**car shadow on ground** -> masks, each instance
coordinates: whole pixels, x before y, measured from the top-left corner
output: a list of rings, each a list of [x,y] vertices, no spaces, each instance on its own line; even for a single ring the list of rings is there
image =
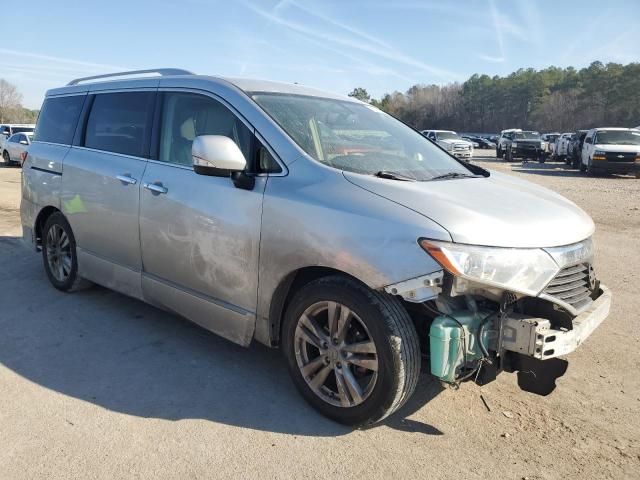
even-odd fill
[[[42,268],[40,256],[25,249],[15,237],[0,237],[0,306],[0,363],[17,374],[45,388],[92,403],[113,411],[146,418],[158,418],[170,420],[201,419],[254,429],[309,436],[335,436],[345,434],[353,430],[327,420],[310,408],[295,390],[279,351],[254,344],[248,349],[237,346],[186,321],[136,300],[97,286],[84,291],[68,294],[57,291],[49,284]],[[417,391],[404,408],[384,423],[391,428],[427,434],[443,434],[437,428],[406,418],[441,392],[442,387],[423,376]]]

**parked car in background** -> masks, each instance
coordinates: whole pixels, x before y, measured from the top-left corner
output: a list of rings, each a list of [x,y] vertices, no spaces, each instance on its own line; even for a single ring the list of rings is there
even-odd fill
[[[515,133],[523,131],[520,129],[505,129],[507,130],[502,130],[497,142],[496,149],[496,154],[497,158],[503,158],[508,144],[510,144],[512,140]]]
[[[17,164],[22,165],[26,157],[27,150],[31,143],[33,134],[31,131],[26,133],[16,133],[10,136],[5,143],[2,150],[2,157],[5,166],[9,166],[12,164]]]
[[[572,135],[569,142],[567,149],[567,155],[565,160],[566,164],[570,165],[575,168],[579,167],[581,159],[581,154],[583,146],[584,140],[586,137],[588,130],[579,130]]]
[[[589,174],[610,173],[634,174],[636,178],[640,178],[640,129],[618,128],[597,128],[588,131],[584,141],[581,157],[580,170]]]
[[[33,124],[0,124],[0,152],[2,152],[4,148],[4,144],[10,136],[16,133],[26,133],[34,131],[35,125]]]
[[[547,133],[541,135],[542,144],[542,148],[546,157],[551,157],[554,149],[556,140],[561,134],[557,132]]]
[[[480,148],[480,144],[474,139],[468,136],[461,135],[461,138],[470,142],[474,148],[475,149]]]
[[[158,70],[156,77],[126,78],[151,71],[131,72],[80,79],[47,92],[23,171],[20,211],[24,242],[41,253],[44,271],[54,288],[69,293],[91,281],[178,314],[244,347],[255,341],[281,348],[294,385],[313,407],[334,421],[360,426],[380,421],[404,405],[417,386],[423,361],[433,377],[454,387],[466,380],[486,384],[502,372],[518,372],[518,386],[527,391],[548,395],[568,368],[564,356],[577,348],[608,315],[612,293],[594,275],[594,221],[574,203],[534,183],[457,160],[423,136],[391,116],[354,99],[297,85],[196,75],[177,69]],[[336,153],[334,135],[342,140]],[[247,384],[246,396],[257,393]],[[319,126],[333,134],[325,138]]]
[[[570,139],[573,133],[567,132],[560,135],[556,140],[553,157],[555,160],[564,161],[567,155],[567,151]]]
[[[429,139],[437,144],[450,153],[458,158],[469,161],[473,158],[473,143],[464,139],[454,131],[440,130],[423,130],[421,133]]]
[[[510,140],[505,142],[503,147],[504,151],[504,159],[509,162],[517,159],[530,160],[536,160],[542,163],[546,162],[542,148],[542,141],[540,135],[537,131],[520,131],[518,132],[513,132]]]
[[[482,137],[466,135],[462,135],[461,137],[474,143],[474,148],[487,149],[494,149],[496,144]]]

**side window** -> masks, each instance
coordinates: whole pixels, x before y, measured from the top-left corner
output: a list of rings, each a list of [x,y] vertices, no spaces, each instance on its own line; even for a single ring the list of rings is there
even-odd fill
[[[50,97],[45,100],[38,118],[37,124],[33,140],[38,141],[64,144],[68,145],[72,143],[73,138],[83,104],[86,96],[84,95],[75,95],[77,96],[57,97]]]
[[[193,141],[197,136],[206,135],[220,135],[230,137],[238,146],[249,163],[250,158],[252,135],[251,131],[223,104],[207,96],[189,93],[179,93],[169,92],[164,95],[158,160],[179,165],[192,166],[191,150]]]
[[[151,130],[155,92],[123,92],[121,93],[108,93],[96,95],[87,121],[84,146],[90,148],[139,157],[148,157],[148,140]]]

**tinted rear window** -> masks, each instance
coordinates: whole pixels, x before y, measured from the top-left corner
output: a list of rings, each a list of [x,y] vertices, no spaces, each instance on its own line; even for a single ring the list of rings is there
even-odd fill
[[[65,144],[71,144],[85,97],[83,94],[79,96],[75,96],[47,98],[44,103],[38,119],[34,140],[46,142]]]
[[[34,131],[34,128],[30,127],[14,127],[13,129],[13,133],[17,133],[32,132]]]
[[[126,92],[120,93],[99,94],[95,97],[87,123],[84,146],[90,148],[140,157],[148,156],[148,140],[151,128],[153,103],[155,96],[155,92]]]

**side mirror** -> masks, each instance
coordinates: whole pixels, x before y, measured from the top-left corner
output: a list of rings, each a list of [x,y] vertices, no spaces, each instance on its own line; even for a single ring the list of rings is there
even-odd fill
[[[22,145],[24,145],[28,146],[30,144],[25,140],[21,140],[19,143]]]
[[[217,135],[203,135],[195,138],[192,145],[192,159],[194,171],[201,175],[231,177],[236,187],[249,190],[253,190],[255,183],[255,178],[246,174],[244,171],[247,165],[246,160],[242,152],[234,141],[228,137]]]
[[[590,144],[592,143],[592,139],[590,138],[586,138],[584,142],[585,143]]]
[[[219,176],[228,176],[233,172],[238,172],[244,170],[246,166],[246,159],[234,141],[225,136],[213,135],[203,135],[195,138],[192,145],[192,159],[195,172],[202,175]]]

